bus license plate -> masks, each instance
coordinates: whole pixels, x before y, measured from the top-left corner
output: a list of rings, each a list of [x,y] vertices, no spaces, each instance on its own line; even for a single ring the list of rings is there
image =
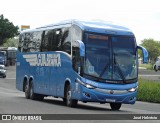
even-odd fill
[[[106,99],[106,102],[115,102],[117,100],[113,99]]]

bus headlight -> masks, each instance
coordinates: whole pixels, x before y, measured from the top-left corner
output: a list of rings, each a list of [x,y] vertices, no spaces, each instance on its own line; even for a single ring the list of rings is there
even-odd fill
[[[90,85],[86,84],[85,86],[90,89],[93,89],[96,88]]]
[[[92,86],[81,81],[77,78],[76,81],[77,82],[89,89],[93,89],[96,88]]]
[[[137,90],[138,86],[137,87],[129,89],[128,91],[131,92],[135,92]]]

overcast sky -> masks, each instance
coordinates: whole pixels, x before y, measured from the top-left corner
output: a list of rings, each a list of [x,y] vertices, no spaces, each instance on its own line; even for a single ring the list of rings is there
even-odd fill
[[[125,26],[131,29],[134,33],[136,37],[138,44],[145,38],[152,38],[156,40],[160,41],[160,0],[0,0],[0,14],[3,14],[5,18],[7,18],[15,24],[13,25],[18,25],[19,27],[22,25],[29,25],[33,28],[61,21],[62,20],[74,19],[93,20],[102,20],[114,22]]]

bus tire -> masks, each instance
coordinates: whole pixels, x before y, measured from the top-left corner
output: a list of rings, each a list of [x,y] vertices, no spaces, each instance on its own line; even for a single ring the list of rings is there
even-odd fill
[[[67,85],[65,93],[65,102],[66,106],[72,107],[76,107],[78,102],[77,100],[71,98],[71,94],[70,85]]]
[[[26,99],[30,99],[30,87],[28,82],[26,81],[24,82],[25,86],[24,84],[24,90]]]
[[[119,110],[120,109],[122,104],[120,103],[110,103],[110,106],[112,110]]]
[[[30,86],[30,99],[34,100],[38,98],[37,95],[36,93],[35,95],[33,88],[33,83],[31,79]]]

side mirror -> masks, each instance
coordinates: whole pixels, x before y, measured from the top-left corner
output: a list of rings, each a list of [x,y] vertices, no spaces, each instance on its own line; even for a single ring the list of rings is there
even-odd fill
[[[85,56],[85,46],[83,42],[79,40],[75,41],[78,42],[79,46],[80,51],[79,49],[80,53],[80,56],[83,57]]]
[[[137,46],[137,50],[138,49],[142,50],[143,59],[143,63],[148,63],[148,51],[142,46]]]

